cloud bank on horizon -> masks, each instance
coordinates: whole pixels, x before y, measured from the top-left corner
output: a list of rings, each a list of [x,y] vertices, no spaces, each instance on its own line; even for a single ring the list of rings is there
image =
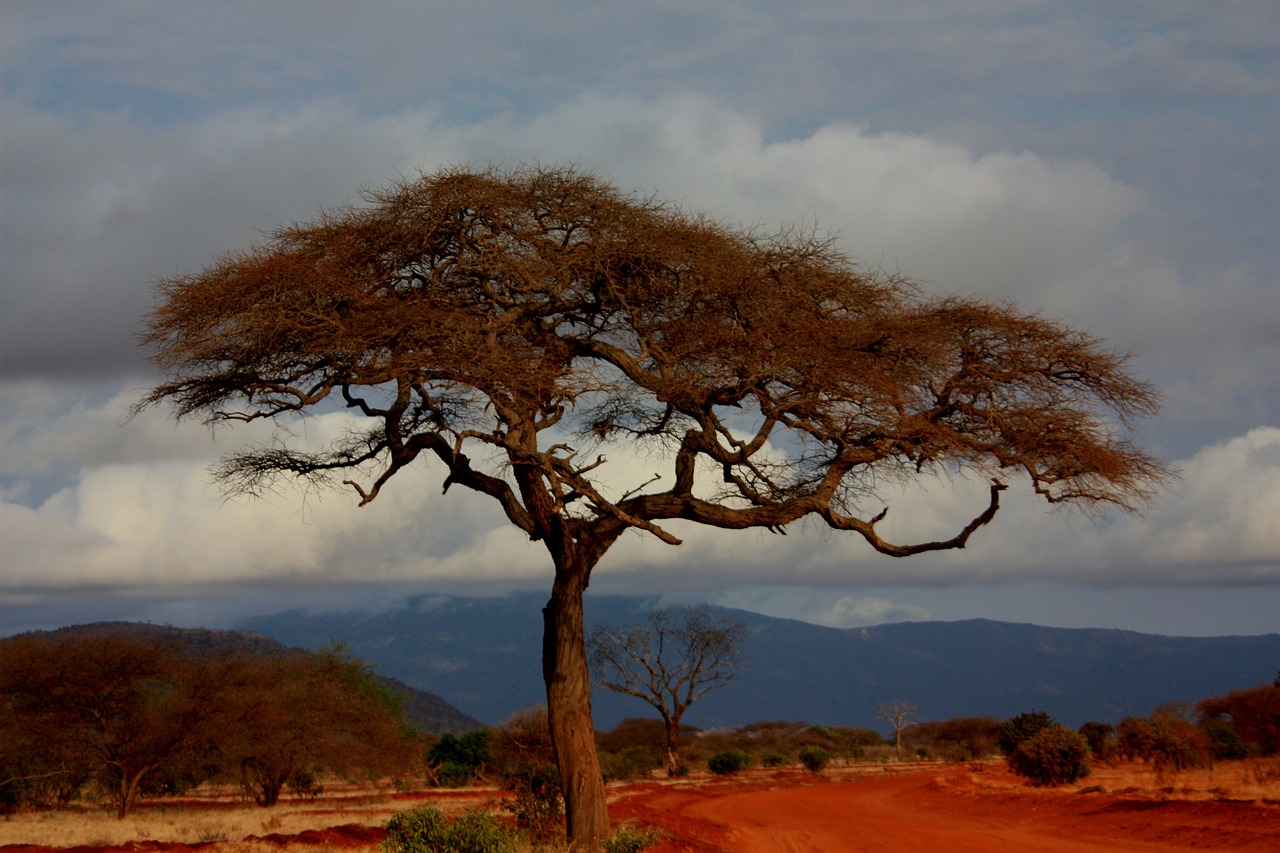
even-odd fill
[[[1253,585],[1274,595],[1280,576],[1280,316],[1276,135],[1280,8],[1271,3],[1041,4],[1019,2],[831,4],[595,4],[444,3],[147,5],[10,3],[0,7],[0,217],[0,526],[0,605],[99,594],[174,594],[266,581],[300,584],[447,582],[539,583],[545,559],[479,497],[439,496],[440,472],[400,478],[373,504],[357,512],[350,494],[281,494],[268,503],[223,502],[208,483],[207,465],[254,435],[170,424],[159,411],[128,420],[129,406],[154,379],[135,343],[156,277],[197,268],[273,227],[356,198],[360,189],[453,163],[574,162],[628,188],[748,226],[831,228],[844,249],[865,263],[899,270],[940,291],[978,294],[1062,318],[1136,354],[1132,365],[1165,392],[1167,411],[1142,426],[1141,439],[1181,469],[1182,479],[1145,518],[1055,516],[1024,493],[963,551],[896,561],[870,554],[862,543],[800,528],[788,537],[685,530],[681,549],[631,535],[603,563],[599,577],[669,589],[779,583],[989,584],[1035,578],[1094,585]],[[885,533],[947,532],[968,517],[976,486],[959,479],[889,496]],[[851,622],[912,609],[867,597],[829,618]],[[317,436],[339,425],[327,415],[299,427]]]

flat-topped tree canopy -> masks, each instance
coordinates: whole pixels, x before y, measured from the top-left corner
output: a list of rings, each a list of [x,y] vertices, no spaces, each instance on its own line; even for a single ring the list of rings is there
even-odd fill
[[[722,528],[783,528],[805,517],[854,533],[893,557],[959,546],[994,517],[1007,474],[1023,474],[1047,500],[1137,511],[1168,473],[1127,437],[1132,419],[1157,409],[1156,393],[1098,340],[1056,322],[976,299],[930,297],[908,279],[858,267],[821,234],[749,232],[618,190],[590,173],[567,167],[520,166],[509,170],[452,168],[364,194],[363,203],[328,210],[313,221],[280,228],[255,248],[224,256],[201,272],[162,280],[143,342],[169,377],[138,405],[171,403],[179,416],[218,422],[278,418],[284,428],[276,442],[225,458],[217,472],[227,490],[256,494],[281,476],[348,484],[368,504],[394,475],[420,458],[436,459],[443,482],[495,497],[511,522],[547,547],[556,568],[543,653],[549,716],[565,788],[570,839],[593,850],[608,826],[591,728],[581,597],[595,564],[624,531],[634,528],[678,545],[666,523],[676,518]],[[899,544],[881,539],[876,487],[931,471],[970,470],[993,478],[988,501],[948,540]],[[287,429],[292,418],[323,403],[344,405],[366,423],[318,452],[296,447]],[[615,482],[606,450],[627,439],[662,445],[669,468],[642,482]]]
[[[278,474],[324,478],[348,469],[375,470],[367,480],[346,477],[367,503],[390,477],[424,452],[443,461],[446,480],[499,497],[510,519],[536,539],[548,536],[553,518],[611,539],[633,526],[675,543],[660,522],[678,517],[723,527],[782,526],[808,515],[857,532],[887,554],[915,551],[881,541],[866,510],[873,484],[943,466],[989,472],[1019,468],[1048,500],[1139,507],[1164,472],[1122,432],[1132,418],[1153,411],[1157,396],[1096,340],[1052,321],[972,299],[927,297],[907,279],[861,269],[813,233],[749,234],[648,199],[623,195],[593,175],[572,169],[522,167],[511,171],[454,169],[365,194],[366,204],[342,207],[274,232],[263,245],[224,257],[197,274],[164,280],[145,338],[157,363],[173,376],[144,401],[176,403],[177,413],[217,420],[289,416],[334,397],[370,419],[370,427],[317,454],[288,449],[253,450],[226,460],[219,472],[229,489],[253,493]],[[621,484],[625,498],[607,498],[608,461],[573,449],[627,436],[669,442],[673,470],[650,483]],[[718,493],[699,495],[693,486],[698,462],[723,480]],[[528,478],[476,468],[495,451]]]

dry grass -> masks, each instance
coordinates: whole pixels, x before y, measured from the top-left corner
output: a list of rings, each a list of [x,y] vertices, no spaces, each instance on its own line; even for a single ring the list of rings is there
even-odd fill
[[[1158,771],[1150,765],[1130,764],[1096,768],[1091,776],[1081,782],[1082,786],[1100,785],[1112,792],[1133,789],[1138,792],[1182,799],[1223,799],[1253,801],[1257,800],[1280,801],[1280,756],[1240,761],[1220,762],[1213,767],[1197,768],[1180,771]]]
[[[109,808],[85,803],[57,811],[23,812],[0,819],[0,845],[29,844],[57,847],[122,845],[132,841],[152,841],[191,844],[217,842],[217,853],[254,853],[281,848],[268,841],[243,841],[251,836],[296,835],[304,831],[351,824],[375,827],[386,822],[395,812],[430,804],[448,812],[485,806],[501,797],[498,789],[478,787],[459,791],[435,791],[401,795],[389,790],[358,789],[326,783],[326,792],[315,800],[284,798],[274,807],[266,809],[244,802],[230,792],[207,789],[179,801],[145,804],[124,820],[117,819]]]
[[[1130,794],[1165,799],[1192,800],[1219,800],[1280,802],[1280,756],[1219,763],[1214,766],[1177,771],[1159,771],[1150,764],[1130,763],[1113,765],[1095,764],[1091,774],[1075,784],[1047,790],[1072,791],[1100,789],[1099,793]],[[1004,773],[1002,783],[997,783],[992,773],[989,784],[1026,786],[1026,781]],[[1002,761],[993,766],[1003,767]]]

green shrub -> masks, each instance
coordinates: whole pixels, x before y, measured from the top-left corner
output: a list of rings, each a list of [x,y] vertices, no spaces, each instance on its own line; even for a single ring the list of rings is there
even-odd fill
[[[1010,768],[1015,774],[1028,778],[1037,786],[1055,786],[1074,782],[1089,775],[1091,768],[1091,755],[1087,741],[1082,735],[1064,726],[1054,725],[1043,729],[1020,744],[1008,760]]]
[[[1010,757],[1016,752],[1020,745],[1044,729],[1059,725],[1047,712],[1039,711],[1022,713],[1008,720],[1000,726],[997,736],[997,743],[1001,751],[1006,757]]]
[[[436,773],[436,779],[439,786],[448,788],[465,787],[475,780],[476,774],[476,768],[469,765],[450,762],[440,765]]]
[[[1129,761],[1140,759],[1145,762],[1153,757],[1156,739],[1152,722],[1142,717],[1127,717],[1118,724],[1116,739],[1117,749],[1122,759]]]
[[[489,768],[492,763],[491,745],[494,733],[488,729],[475,729],[460,736],[445,734],[428,750],[427,757],[429,762],[439,767],[440,784],[452,787],[466,784]]]
[[[761,755],[761,764],[766,767],[778,767],[788,764],[787,756],[779,752],[766,752]]]
[[[612,837],[604,841],[604,847],[605,853],[638,853],[658,843],[661,839],[660,834],[655,831],[646,831],[629,828],[619,828]]]
[[[1207,739],[1203,732],[1188,721],[1157,715],[1152,720],[1152,748],[1155,770],[1160,771],[1180,771],[1206,763],[1209,758],[1209,748]]]
[[[820,772],[825,768],[831,757],[829,752],[821,747],[811,746],[806,746],[800,750],[798,757],[801,764],[811,772],[816,773]]]
[[[480,811],[467,811],[451,821],[436,808],[426,807],[417,810],[395,814],[386,826],[388,836],[381,849],[387,853],[515,853],[518,849],[518,833],[504,826],[493,815]]]
[[[648,777],[658,764],[649,750],[642,747],[630,746],[616,753],[602,752],[599,756],[602,772],[606,782],[617,781],[628,781]]]
[[[1204,733],[1212,758],[1216,760],[1231,760],[1248,758],[1252,753],[1250,747],[1228,723],[1218,720],[1211,720],[1204,724]]]
[[[1083,724],[1078,730],[1085,738],[1093,755],[1100,759],[1104,759],[1113,754],[1116,729],[1110,724],[1094,721],[1090,721]]]
[[[750,765],[750,757],[744,753],[736,751],[725,751],[712,756],[707,761],[707,765],[710,772],[717,775],[729,775],[739,772]]]
[[[558,769],[554,765],[529,763],[509,767],[502,777],[502,784],[512,792],[513,797],[503,801],[503,807],[514,816],[517,826],[528,833],[535,840],[544,841],[556,838],[562,834],[564,822],[564,802]]]

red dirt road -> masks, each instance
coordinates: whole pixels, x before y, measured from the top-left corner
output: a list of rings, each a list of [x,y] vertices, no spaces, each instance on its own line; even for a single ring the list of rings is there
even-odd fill
[[[844,853],[848,851],[947,851],[985,853],[1034,850],[1049,853],[1234,850],[1275,852],[1280,849],[1280,804],[1161,800],[1148,797],[1026,789],[999,772],[976,776],[963,769],[864,776],[795,786],[794,778],[763,780],[747,787],[665,788],[657,786],[621,797],[610,810],[616,819],[631,819],[665,828],[673,837],[651,850],[656,853]]]
[[[667,836],[650,853],[846,853],[850,851],[927,851],[931,853],[1102,853],[1214,851],[1280,851],[1280,800],[1227,801],[1202,790],[1191,799],[1166,798],[1163,793],[1033,788],[994,764],[979,768],[935,765],[900,772],[833,770],[820,777],[798,771],[750,772],[734,778],[643,782],[611,789],[610,815],[615,824],[638,824],[659,829]],[[241,840],[184,844],[137,840],[123,846],[58,848],[25,844],[0,846],[0,853],[138,853],[243,853],[248,850],[318,851],[329,850],[375,853],[386,832],[381,828],[390,813],[366,813],[340,808],[312,812],[316,828],[295,834],[252,836]],[[496,792],[470,791],[406,794],[406,806],[455,800],[452,806],[485,805]]]

